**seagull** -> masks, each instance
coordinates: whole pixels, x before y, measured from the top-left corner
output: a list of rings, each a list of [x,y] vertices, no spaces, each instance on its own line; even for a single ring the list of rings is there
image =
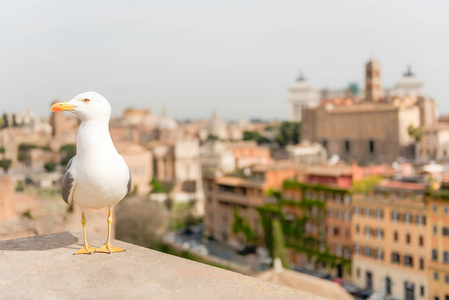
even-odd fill
[[[73,113],[82,120],[77,134],[76,155],[69,161],[66,172],[62,181],[62,197],[67,204],[74,202],[80,207],[82,212],[81,221],[83,228],[84,246],[73,254],[90,254],[94,252],[110,253],[126,251],[120,248],[111,246],[110,241],[113,208],[127,195],[131,187],[131,174],[123,158],[117,151],[112,141],[108,127],[111,114],[111,107],[106,98],[95,92],[87,92],[78,95],[68,102],[54,103],[49,110],[55,112],[68,111]],[[85,209],[90,208],[96,209],[108,206],[109,210],[107,219],[108,227],[107,241],[103,246],[97,249],[87,244]]]

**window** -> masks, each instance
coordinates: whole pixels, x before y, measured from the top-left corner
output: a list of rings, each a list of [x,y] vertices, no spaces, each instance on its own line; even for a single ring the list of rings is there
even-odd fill
[[[339,193],[335,195],[335,201],[337,204],[341,204],[341,196]]]
[[[444,214],[448,214],[448,207],[446,204],[444,207]]]
[[[350,153],[350,142],[347,140],[344,141],[345,152],[348,154]]]
[[[433,249],[432,252],[432,260],[434,261],[438,261],[438,253],[436,249]]]
[[[407,233],[406,236],[406,243],[409,244],[411,243],[411,239],[410,234]]]
[[[366,207],[365,210],[365,217],[369,218],[371,214],[370,208],[368,207]]]
[[[400,256],[398,252],[392,252],[392,263],[400,263]]]
[[[396,211],[392,211],[391,216],[392,221],[397,222],[399,221],[399,215]]]
[[[360,254],[360,246],[358,244],[354,244],[354,251],[356,254]]]
[[[425,293],[425,291],[424,286],[420,286],[420,296],[424,297]]]
[[[443,263],[448,264],[449,264],[449,252],[445,251],[443,253]]]
[[[368,239],[371,235],[371,231],[369,227],[365,227],[365,235]]]
[[[424,244],[424,239],[422,235],[420,235],[419,238],[419,246],[423,246]]]
[[[348,211],[344,211],[344,213],[343,217],[344,221],[349,221],[350,219],[350,212]]]
[[[449,283],[449,275],[446,274],[445,277],[445,283]]]
[[[411,224],[412,222],[412,215],[409,213],[404,213],[404,222],[407,224]]]
[[[384,234],[383,235],[383,230],[381,229],[376,229],[376,236],[378,240],[384,239],[383,238]]]
[[[360,277],[360,275],[361,273],[359,268],[356,269],[356,274],[359,279]]]
[[[337,225],[334,229],[334,236],[339,236],[339,228]]]
[[[420,258],[419,261],[419,266],[420,270],[424,270],[424,258]]]
[[[357,223],[356,228],[356,233],[359,233],[360,229],[360,227]]]
[[[354,206],[354,213],[356,216],[360,215],[360,207],[358,206]]]
[[[433,205],[433,212],[436,213],[437,211],[437,206],[435,205]]]
[[[437,233],[437,227],[435,224],[433,227],[433,234],[436,235]],[[443,231],[443,236],[444,234],[444,229]]]
[[[383,210],[379,209],[376,209],[376,218],[380,220],[381,219],[383,219]]]
[[[375,145],[373,140],[370,140],[369,143],[369,150],[370,154],[374,154],[375,152]]]
[[[416,218],[416,223],[421,226],[425,226],[426,224],[426,217],[423,215],[417,215]]]
[[[340,257],[342,254],[342,247],[339,243],[336,248],[336,253],[335,251],[336,256]]]
[[[337,209],[336,208],[334,217],[337,219],[341,218],[340,217],[340,211]]]
[[[449,228],[447,227],[443,227],[442,230],[442,235],[445,236],[449,236]],[[436,226],[434,226],[434,232],[435,234],[435,230]]]
[[[344,250],[344,258],[349,259],[350,257],[350,251],[349,247],[345,247]]]
[[[404,262],[405,266],[413,267],[413,257],[408,255],[405,255],[404,258]]]
[[[344,205],[349,205],[351,201],[351,196],[349,194],[345,194],[344,197]]]
[[[434,272],[434,276],[433,276],[435,281],[438,281],[439,277],[439,276],[438,272]]]
[[[394,241],[398,241],[398,233],[396,230],[394,233]]]
[[[383,252],[381,249],[376,249],[376,258],[379,260],[383,260],[384,257]]]
[[[365,248],[365,256],[370,257],[372,256],[371,251],[371,247],[367,246]]]

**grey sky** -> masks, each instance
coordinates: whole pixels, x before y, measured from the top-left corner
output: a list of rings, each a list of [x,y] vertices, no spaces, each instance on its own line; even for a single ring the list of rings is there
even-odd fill
[[[382,63],[383,86],[393,86],[410,63],[420,79],[424,80],[426,94],[438,99],[441,114],[449,112],[449,1],[338,1],[334,0],[322,1],[212,1],[129,1],[57,1],[0,1],[0,111],[15,112],[28,108],[34,109],[41,115],[46,115],[52,99],[69,100],[79,93],[91,90],[99,92],[110,100],[115,116],[125,107],[152,107],[158,114],[165,105],[171,114],[178,118],[208,117],[215,107],[223,118],[256,117],[285,119],[288,115],[287,88],[297,76],[300,69],[315,87],[341,88],[353,81],[363,84],[363,64],[372,56]]]

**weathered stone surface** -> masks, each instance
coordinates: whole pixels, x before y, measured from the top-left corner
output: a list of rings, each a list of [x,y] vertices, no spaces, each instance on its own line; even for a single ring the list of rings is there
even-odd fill
[[[82,246],[82,231],[77,231],[67,232],[0,242],[0,293],[2,299],[147,299],[163,300],[170,299],[324,299],[313,295],[232,272],[212,267],[119,241],[113,240],[112,245],[125,248],[126,252],[110,254],[96,253],[89,255],[71,255]],[[91,246],[98,247],[105,243],[105,237],[89,234],[88,239]]]

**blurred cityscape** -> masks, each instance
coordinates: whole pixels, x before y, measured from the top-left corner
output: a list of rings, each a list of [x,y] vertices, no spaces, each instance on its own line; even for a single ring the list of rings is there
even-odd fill
[[[332,299],[368,298],[375,299],[449,299],[449,116],[437,116],[438,102],[424,94],[422,82],[409,66],[398,78],[395,87],[382,87],[380,62],[371,59],[365,64],[364,87],[354,83],[336,90],[315,88],[302,73],[288,85],[289,114],[286,121],[249,120],[243,119],[228,121],[220,118],[219,111],[212,111],[209,119],[181,121],[170,116],[170,111],[154,112],[150,107],[125,109],[121,116],[110,120],[110,133],[117,149],[129,166],[133,184],[131,192],[117,207],[115,213],[115,237],[125,241],[270,280]],[[0,124],[0,240],[81,229],[79,207],[65,205],[60,195],[61,180],[69,160],[76,152],[76,137],[79,121],[71,114],[55,113],[41,119],[31,108],[27,111],[1,114]],[[105,234],[107,229],[105,209],[86,213],[88,231]],[[317,282],[304,274],[325,279]]]

